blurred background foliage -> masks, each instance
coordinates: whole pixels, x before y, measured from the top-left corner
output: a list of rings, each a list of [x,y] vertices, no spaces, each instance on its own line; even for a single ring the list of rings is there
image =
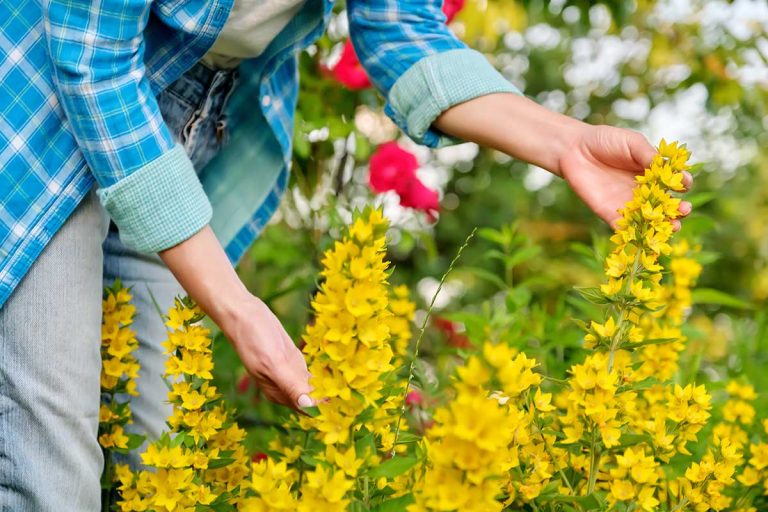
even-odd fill
[[[581,354],[581,333],[570,317],[589,318],[592,313],[576,300],[575,286],[594,286],[600,279],[599,257],[606,251],[609,229],[581,204],[564,183],[540,169],[470,143],[434,151],[419,147],[404,138],[382,114],[383,98],[372,89],[349,90],[333,78],[331,71],[339,60],[348,34],[342,2],[325,37],[301,56],[302,89],[297,117],[292,185],[278,215],[238,268],[249,288],[268,302],[297,341],[309,319],[308,303],[316,287],[319,256],[355,209],[371,203],[382,205],[392,222],[390,256],[395,268],[392,281],[409,285],[422,315],[457,248],[474,227],[482,228],[436,301],[436,315],[426,331],[419,383],[437,393],[440,378],[462,350],[489,337],[508,340],[543,362],[549,374],[562,374],[575,354]],[[690,337],[681,372],[718,390],[729,378],[747,378],[761,392],[768,392],[768,326],[765,309],[768,292],[768,94],[768,3],[764,1],[638,0],[634,2],[467,0],[450,27],[470,46],[485,53],[492,63],[528,96],[551,109],[596,124],[609,124],[639,129],[655,144],[662,137],[687,143],[697,164],[695,189],[688,195],[696,207],[680,234],[702,247],[700,258],[705,267],[686,332]],[[424,213],[401,207],[394,191],[375,196],[368,186],[368,160],[378,145],[394,139],[419,158],[418,178],[440,193],[441,211],[437,222],[430,223]],[[269,407],[259,401],[232,352],[221,342],[217,352],[220,383],[248,419],[259,423],[270,417]],[[509,136],[514,138],[515,124],[510,119]]]

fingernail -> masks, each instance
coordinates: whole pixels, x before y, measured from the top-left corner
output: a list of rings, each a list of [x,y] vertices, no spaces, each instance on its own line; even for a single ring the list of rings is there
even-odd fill
[[[298,398],[298,406],[302,408],[308,408],[314,406],[314,402],[308,395],[304,394]]]

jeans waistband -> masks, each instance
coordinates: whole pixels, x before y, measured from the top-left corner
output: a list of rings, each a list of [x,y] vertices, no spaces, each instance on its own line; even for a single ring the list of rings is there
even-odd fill
[[[223,113],[230,95],[238,83],[239,73],[238,68],[215,70],[210,68],[201,63],[197,63],[178,79],[169,86],[169,90],[196,108],[201,117],[220,117]]]

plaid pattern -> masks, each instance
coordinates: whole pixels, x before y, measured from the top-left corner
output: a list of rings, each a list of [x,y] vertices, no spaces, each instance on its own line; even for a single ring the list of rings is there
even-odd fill
[[[0,163],[0,307],[4,303],[49,240],[54,235],[95,182],[102,188],[118,184],[172,149],[174,144],[156,105],[155,95],[191,67],[212,44],[226,19],[233,0],[16,0],[0,2]],[[440,0],[347,0],[351,34],[362,62],[384,95],[409,68],[424,57],[464,47],[445,27]],[[282,151],[284,165],[273,189],[252,219],[225,248],[233,262],[239,259],[270,217],[287,185],[295,107],[298,90],[296,52],[319,37],[332,8],[332,0],[310,0],[258,60],[263,73],[251,86],[260,99],[262,111]]]

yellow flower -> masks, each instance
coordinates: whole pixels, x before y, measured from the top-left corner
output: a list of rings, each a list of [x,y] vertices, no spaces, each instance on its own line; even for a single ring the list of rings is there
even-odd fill
[[[105,448],[127,448],[127,444],[129,439],[125,434],[122,425],[113,425],[111,430],[100,435],[98,439],[101,446]]]
[[[616,499],[622,501],[629,500],[634,498],[636,494],[634,485],[630,481],[626,480],[613,480],[610,485],[611,495]]]

